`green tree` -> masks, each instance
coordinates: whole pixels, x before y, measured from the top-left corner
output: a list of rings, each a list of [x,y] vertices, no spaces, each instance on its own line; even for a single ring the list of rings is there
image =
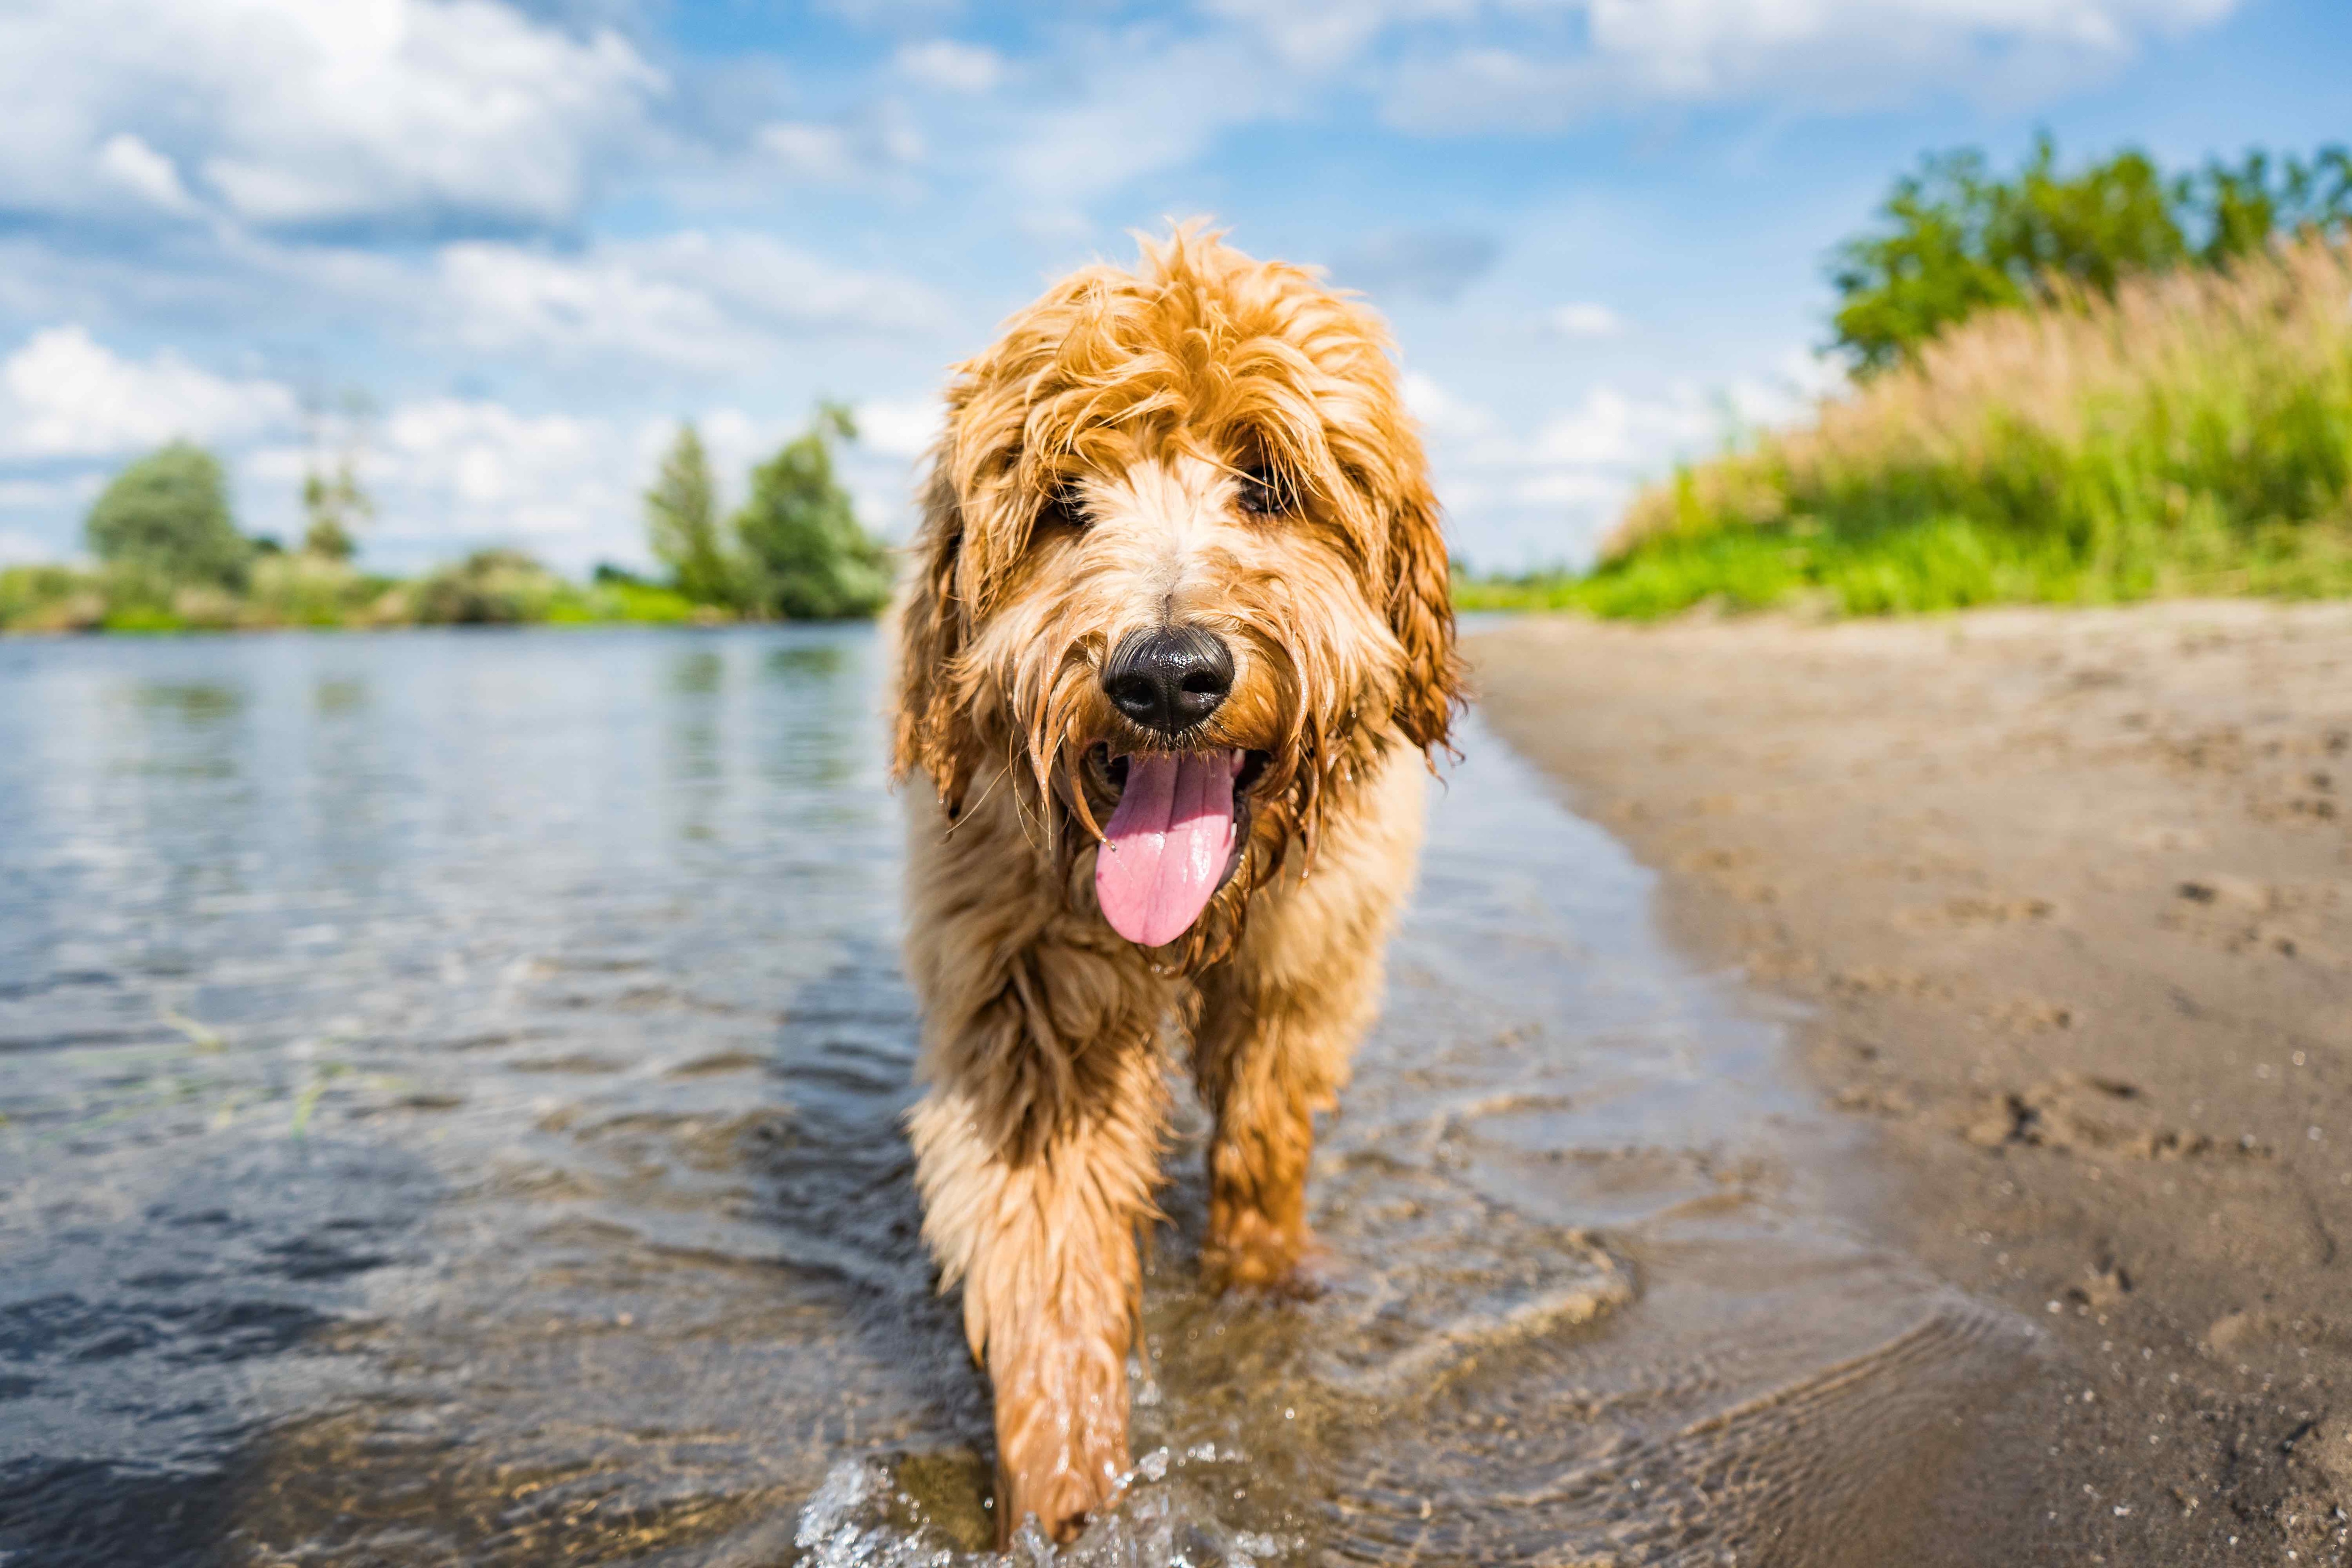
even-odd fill
[[[705,448],[692,422],[686,422],[664,459],[655,484],[644,496],[651,551],[671,571],[672,584],[680,595],[698,604],[732,605],[738,602],[738,573],[729,560],[720,541],[715,487]]]
[[[2290,155],[2273,163],[2268,153],[2252,150],[2237,168],[2211,159],[2199,174],[2180,183],[2180,201],[2204,236],[2195,253],[2200,262],[2218,266],[2267,245],[2276,233],[2343,228],[2352,222],[2352,153],[2338,146],[2322,149],[2309,163]]]
[[[2055,146],[2045,134],[2016,177],[1993,178],[1981,153],[1971,150],[1929,155],[1916,173],[1901,176],[1880,210],[1883,227],[1842,245],[1831,277],[1842,301],[1833,320],[1837,342],[1864,372],[1880,370],[1910,356],[1937,332],[1979,310],[2042,299],[2060,280],[2109,293],[2121,275],[2177,263],[2189,254],[2172,189],[2151,160],[2130,149],[2070,177],[2057,173]]]
[[[346,390],[331,403],[315,395],[305,399],[310,451],[301,497],[308,522],[301,545],[302,553],[332,562],[349,562],[357,551],[356,530],[374,516],[374,503],[356,477],[368,422],[374,409],[372,400],[361,390]]]
[[[2066,286],[2111,296],[2119,279],[2192,262],[2216,267],[2267,245],[2279,234],[2352,222],[2352,156],[2338,147],[2323,150],[2310,163],[2253,152],[2236,168],[2214,160],[2198,174],[2168,177],[2144,153],[2127,149],[2070,175],[2058,171],[2055,145],[2045,134],[2013,177],[1995,177],[1980,152],[1967,150],[1928,155],[1916,172],[1900,177],[1879,210],[1880,226],[1839,247],[1831,271],[1841,301],[1833,319],[1836,343],[1864,374],[1910,359],[1939,331],[1981,309],[2047,301]]]
[[[235,527],[222,466],[209,451],[180,440],[131,463],[111,481],[92,506],[85,521],[85,535],[91,552],[103,562],[152,575],[165,584],[204,584],[233,589],[243,586],[254,547]]]
[[[355,527],[374,516],[373,501],[358,481],[350,461],[340,462],[331,477],[314,470],[304,477],[303,503],[308,521],[301,546],[304,554],[338,562],[348,562],[356,552]]]
[[[734,518],[734,531],[743,555],[752,609],[791,619],[836,619],[873,615],[888,597],[889,575],[885,549],[858,524],[849,496],[834,477],[833,442],[856,438],[856,426],[847,408],[830,403],[821,405],[808,429],[752,471],[750,498]]]

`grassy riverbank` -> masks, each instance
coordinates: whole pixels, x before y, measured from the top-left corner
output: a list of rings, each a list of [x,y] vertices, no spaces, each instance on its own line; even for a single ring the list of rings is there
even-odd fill
[[[411,580],[361,572],[344,562],[301,554],[263,555],[252,563],[242,588],[171,584],[135,568],[26,565],[0,569],[0,632],[26,634],[77,632],[159,633],[298,627],[367,628],[418,625],[575,625],[625,623],[673,624],[731,617],[663,586],[609,573],[585,584],[571,582],[516,552],[487,551]]]
[[[2112,297],[2072,291],[2050,303],[1979,314],[1819,410],[1811,425],[1762,436],[1713,461],[1686,467],[1639,496],[1589,575],[1465,583],[1459,599],[1465,608],[1577,608],[1605,616],[1650,618],[1707,603],[1736,609],[1790,607],[1862,616],[2000,603],[2098,604],[2197,595],[2316,596],[2352,594],[2352,250],[2309,238],[2217,270],[2184,269],[2125,282]]]

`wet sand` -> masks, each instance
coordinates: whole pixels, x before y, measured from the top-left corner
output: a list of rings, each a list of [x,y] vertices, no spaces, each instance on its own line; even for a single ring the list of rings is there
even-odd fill
[[[1807,1009],[1793,1039],[1822,1103],[1869,1136],[1838,1205],[1857,1225],[1969,1295],[2047,1329],[2034,1375],[1941,1458],[1913,1489],[1944,1499],[1951,1547],[1987,1563],[2342,1563],[2352,1487],[2352,606],[2187,603],[2112,611],[2004,611],[1900,623],[1691,622],[1643,629],[1563,618],[1506,623],[1471,639],[1487,720],[1663,877],[1662,916],[1678,940]]]

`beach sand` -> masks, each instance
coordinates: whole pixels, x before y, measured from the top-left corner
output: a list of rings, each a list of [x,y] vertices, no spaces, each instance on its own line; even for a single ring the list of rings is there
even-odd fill
[[[1986,1563],[2337,1563],[2352,1552],[2352,605],[2192,602],[2111,610],[2007,610],[1903,622],[1684,621],[1651,628],[1532,617],[1469,638],[1482,705],[1496,727],[1661,875],[1663,914],[1677,940],[1807,1007],[1792,1047],[1830,1103],[1872,1125],[1879,1179],[1841,1197],[1853,1223],[1969,1292],[2044,1328],[2038,1374],[1994,1416],[1962,1472],[1928,1480],[1959,1530],[1980,1530]]]

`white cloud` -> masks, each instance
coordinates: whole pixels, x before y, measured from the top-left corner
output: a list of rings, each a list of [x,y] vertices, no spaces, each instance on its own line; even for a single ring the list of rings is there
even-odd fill
[[[1638,399],[1606,384],[1593,389],[1577,405],[1552,416],[1537,432],[1530,450],[1537,463],[1580,469],[1628,469],[1663,458],[1706,437],[1711,425],[1708,411],[1701,400],[1688,393],[1666,399]]]
[[[1507,567],[1583,562],[1643,483],[1657,479],[1676,461],[1705,456],[1737,429],[1787,421],[1801,414],[1822,378],[1817,361],[1792,351],[1774,379],[1750,379],[1712,396],[1687,385],[1649,395],[1606,384],[1594,385],[1524,432],[1512,430],[1491,410],[1452,391],[1419,372],[1407,372],[1402,384],[1408,405],[1423,424],[1441,495],[1454,515],[1477,519],[1479,544],[1472,552],[1475,565]]]
[[[1845,370],[1837,361],[1813,350],[1791,349],[1780,355],[1769,374],[1738,377],[1727,385],[1718,402],[1717,423],[1736,434],[1790,425],[1810,416],[1822,400],[1840,395],[1851,385]]]
[[[1409,370],[1401,376],[1400,389],[1408,411],[1431,433],[1456,436],[1482,436],[1493,428],[1495,421],[1490,412],[1452,392],[1423,373]]]
[[[1141,175],[1182,165],[1205,150],[1220,133],[1231,128],[1296,113],[1309,100],[1311,81],[1284,69],[1255,41],[1234,32],[1179,41],[1136,32],[1083,51],[1071,61],[1071,79],[1083,85],[1078,100],[1031,116],[1005,160],[1016,184],[1053,204],[1067,204],[1102,195]]]
[[[379,503],[379,517],[362,542],[373,559],[410,568],[450,558],[461,550],[499,543],[521,548],[562,569],[578,571],[599,560],[643,563],[646,558],[641,497],[677,430],[672,419],[624,420],[558,412],[528,413],[490,398],[430,397],[405,402],[390,409],[373,433],[362,473]],[[748,470],[804,428],[804,419],[763,418],[724,405],[705,410],[695,419],[719,483],[722,510],[740,501]],[[856,492],[860,516],[868,525],[903,532],[908,511],[907,463],[864,440],[841,451],[841,477]],[[291,494],[306,468],[306,451],[289,443],[253,452],[243,466],[255,493]]]
[[[816,8],[859,26],[894,27],[914,23],[932,22],[961,9],[961,0],[816,0]]]
[[[1954,90],[2005,100],[2031,100],[2080,85],[2128,61],[2145,37],[2181,33],[2226,17],[2240,0],[1570,0],[1502,43],[1488,26],[1475,38],[1410,54],[1392,74],[1386,112],[1399,125],[1424,131],[1553,130],[1603,110],[1641,104],[1770,100],[1811,111],[1844,111],[1906,101],[1920,92]],[[1497,11],[1528,10],[1504,2]]]
[[[29,0],[0,12],[0,101],[10,105],[10,133],[0,148],[0,196],[20,206],[70,212],[87,205],[92,160],[112,180],[167,205],[185,167],[201,174],[203,195],[251,222],[289,225],[465,216],[551,222],[570,217],[583,201],[595,155],[644,130],[643,111],[663,79],[618,34],[604,28],[576,37],[494,0]]]
[[[1617,335],[1625,330],[1625,321],[1607,306],[1593,302],[1575,302],[1554,307],[1543,314],[1543,323],[1549,331],[1561,336],[1579,339],[1606,338]]]
[[[1337,66],[1354,57],[1383,31],[1397,24],[1442,20],[1468,20],[1478,12],[1477,0],[1207,0],[1207,11],[1249,26],[1265,39],[1287,64],[1312,68]]]
[[[605,533],[626,513],[632,476],[620,465],[635,453],[604,421],[559,414],[527,416],[492,401],[439,397],[400,405],[383,423],[382,439],[392,504],[386,507],[387,530],[430,536],[497,537],[525,543]]]
[[[755,419],[738,408],[727,407],[709,412],[698,421],[698,427],[722,493],[742,483],[751,465],[768,458],[785,437],[782,426]]]
[[[1510,500],[1525,506],[1565,509],[1570,515],[1569,521],[1584,525],[1582,537],[1590,537],[1593,523],[1613,517],[1631,497],[1636,485],[1622,476],[1569,468],[1542,470],[1524,477],[1507,491]]]
[[[759,147],[796,176],[822,182],[845,182],[858,171],[860,161],[852,146],[848,132],[839,125],[811,122],[773,122],[761,128],[753,140]]]
[[[1406,402],[1423,423],[1441,494],[1455,515],[1477,518],[1476,565],[1511,567],[1583,563],[1643,485],[1664,478],[1676,462],[1704,458],[1735,437],[1803,420],[1820,400],[1844,386],[1844,377],[1835,363],[1803,349],[1790,349],[1775,359],[1769,373],[1744,376],[1712,393],[1685,383],[1651,393],[1601,382],[1522,433],[1513,431],[1490,409],[1454,393],[1420,372],[1408,372],[1402,382]]]
[[[1420,132],[1550,131],[1597,114],[1649,105],[1767,100],[1807,113],[1851,111],[1950,91],[2017,100],[2046,96],[2120,67],[2151,37],[2176,34],[2224,17],[2241,0],[1202,0],[1189,28],[1159,22],[1072,32],[1056,63],[1075,97],[1028,112],[1005,162],[1018,184],[1033,195],[1064,202],[1095,199],[1144,175],[1188,163],[1231,130],[1304,113],[1336,91],[1369,88],[1393,125]]]
[[[901,174],[925,157],[926,146],[919,131],[900,105],[884,100],[850,117],[832,121],[775,121],[763,126],[753,135],[755,148],[793,178],[815,184],[869,186]]]
[[[19,530],[0,530],[0,566],[43,562],[56,559],[57,552],[44,541],[28,532]],[[0,499],[0,505],[7,504],[4,499]]]
[[[117,456],[183,437],[203,442],[244,440],[291,420],[296,400],[285,386],[267,380],[235,380],[215,375],[165,350],[142,362],[122,358],[95,341],[84,328],[73,324],[38,331],[0,364],[0,458],[20,460]]]
[[[1005,60],[997,52],[985,47],[945,38],[937,38],[902,47],[893,60],[898,72],[923,85],[954,92],[978,94],[991,91],[1001,83],[1006,73]]]
[[[193,212],[195,205],[184,185],[176,165],[133,133],[120,132],[108,139],[99,149],[96,163],[100,175],[153,206],[176,216]]]
[[[643,555],[635,504],[659,449],[605,418],[559,413],[529,414],[488,398],[429,397],[396,404],[373,426],[363,450],[360,473],[379,508],[361,542],[370,559],[406,570],[450,558],[462,550],[498,543],[525,549],[562,568],[580,568],[599,558]],[[264,502],[295,494],[310,459],[303,446],[283,443],[248,450],[239,466],[246,500]]]
[[[1390,227],[1367,236],[1334,257],[1333,272],[1339,282],[1381,293],[1391,291],[1411,293],[1441,304],[1454,303],[1468,287],[1490,270],[1502,252],[1496,237],[1482,230],[1439,226]]]
[[[557,412],[528,412],[492,399],[433,395],[397,403],[373,424],[362,447],[360,473],[378,510],[360,541],[369,562],[404,572],[453,559],[464,551],[495,545],[520,548],[562,569],[577,571],[601,559],[644,560],[640,494],[676,430],[667,421],[629,426],[608,417]],[[241,498],[249,524],[294,527],[293,502],[312,457],[301,444],[283,442],[247,449],[238,465]]]
[[[935,395],[911,397],[874,399],[856,405],[854,413],[862,447],[883,457],[901,460],[919,458],[928,452],[940,435],[943,422],[943,405]]]
[[[605,242],[575,258],[506,243],[468,242],[445,247],[439,255],[439,279],[455,335],[470,346],[486,349],[533,348],[567,355],[611,353],[682,367],[712,369],[752,365],[774,353],[778,337],[820,331],[901,332],[934,327],[945,315],[945,306],[931,289],[905,279],[841,267],[766,236],[688,230],[648,240]]]
[[[21,479],[0,479],[0,510],[16,511],[59,507],[77,498],[79,488],[73,480]]]

